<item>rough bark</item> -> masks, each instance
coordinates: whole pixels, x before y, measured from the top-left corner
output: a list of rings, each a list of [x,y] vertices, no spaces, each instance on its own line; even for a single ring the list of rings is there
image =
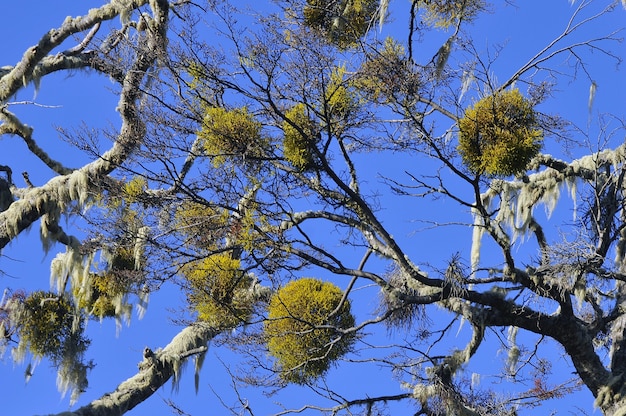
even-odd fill
[[[74,411],[61,413],[57,416],[104,416],[121,415],[130,410],[148,398],[173,377],[175,383],[182,362],[192,356],[205,353],[207,347],[207,343],[219,333],[206,325],[195,324],[187,327],[177,334],[165,348],[152,352],[148,350],[144,351],[144,359],[138,364],[139,370],[137,374],[123,382],[112,392],[108,393],[86,405]]]
[[[90,185],[98,183],[122,163],[141,143],[145,136],[145,126],[139,115],[138,102],[142,95],[142,85],[149,70],[166,47],[166,38],[168,3],[164,1],[153,1],[153,29],[147,33],[148,39],[138,51],[136,59],[128,72],[124,75],[118,108],[122,121],[120,132],[112,147],[99,158],[81,168],[80,172],[85,175]],[[118,3],[114,2],[98,9],[94,9],[85,17],[72,19],[68,18],[61,28],[51,31],[44,35],[37,45],[30,48],[19,63],[0,78],[0,101],[4,102],[32,78],[39,65],[43,74],[62,68],[54,59],[45,55],[58,46],[70,35],[87,30],[102,21],[111,19],[121,14]],[[27,190],[23,196],[0,215],[0,249],[4,247],[14,238],[54,208],[63,207],[78,198],[79,194],[65,191],[73,174],[68,174],[51,179],[46,185]],[[148,2],[147,1],[134,1],[126,7],[136,8]],[[4,130],[11,126],[11,120],[4,117]],[[76,64],[72,61],[67,61],[65,69],[72,69]],[[19,132],[19,126],[15,126],[15,133]],[[47,63],[50,59],[55,62]]]

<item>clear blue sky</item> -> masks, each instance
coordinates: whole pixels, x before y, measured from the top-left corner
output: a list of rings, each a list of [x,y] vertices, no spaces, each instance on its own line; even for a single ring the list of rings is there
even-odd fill
[[[29,104],[10,107],[35,129],[35,137],[45,150],[68,165],[78,166],[86,161],[82,154],[61,141],[54,127],[79,128],[83,121],[90,127],[103,127],[120,123],[115,110],[117,98],[108,92],[111,82],[87,73],[77,72],[70,75],[58,74],[45,78],[36,97],[31,87],[14,101],[29,100],[46,107]],[[180,292],[168,287],[153,295],[146,315],[142,321],[134,316],[130,327],[124,327],[117,337],[114,322],[90,322],[88,335],[94,340],[86,356],[98,363],[91,373],[89,390],[82,396],[77,407],[115,388],[120,382],[136,373],[143,348],[149,346],[154,349],[166,345],[179,329],[167,319],[173,315],[167,309],[176,308],[185,298]],[[493,6],[495,13],[481,18],[476,24],[477,33],[484,37],[484,47],[500,41],[505,46],[493,71],[497,78],[503,80],[561,31],[574,8],[568,0],[524,0],[516,8],[499,1]],[[33,45],[48,29],[60,26],[66,16],[85,14],[90,8],[102,5],[102,0],[25,1],[3,3],[3,23],[0,27],[0,66],[15,64],[27,47]],[[178,393],[172,394],[169,383],[129,415],[152,415],[171,414],[163,402],[171,398],[185,411],[193,415],[228,414],[216,395],[227,404],[235,404],[230,377],[221,362],[233,362],[230,351],[212,346],[202,371],[200,392],[196,397],[193,386],[193,369],[189,369],[183,379]],[[37,366],[29,384],[24,383],[24,365],[13,365],[8,351],[0,364],[0,389],[3,399],[1,414],[22,415],[53,413],[68,410],[68,398],[61,399],[55,387],[56,374],[46,361]],[[49,262],[62,247],[55,247],[47,256],[42,253],[36,226],[28,234],[22,235],[5,250],[0,258],[0,269],[8,273],[0,276],[0,288],[49,289]],[[439,233],[435,232],[419,238],[410,232],[422,226],[408,222],[414,218],[400,211],[404,218],[391,225],[397,227],[398,239],[414,241],[416,262],[447,258],[440,252],[449,248],[451,239],[460,240],[458,251],[468,253],[471,234]],[[601,60],[591,65],[598,88],[593,114],[608,112],[624,118],[625,76],[617,74],[616,68]],[[589,84],[582,75],[576,83],[561,85],[554,98],[543,105],[542,111],[563,113],[585,128],[588,116],[587,99]],[[26,147],[16,137],[1,137],[0,142],[0,165],[11,165],[17,184],[21,181],[19,173],[26,170],[36,185],[43,184],[52,174],[34,158],[26,156]],[[337,372],[332,382],[372,395],[384,393],[393,394],[403,392],[386,374],[359,374],[355,365],[347,371]],[[288,396],[281,393],[276,398],[267,398],[251,390],[242,391],[257,416],[277,411],[273,401],[289,401],[288,407],[298,407],[306,402],[300,400],[301,390],[290,387]],[[575,405],[592,414],[591,396],[584,392],[565,402],[550,404],[539,412],[547,415],[552,408],[568,409],[576,414]],[[394,0],[394,21],[385,25],[385,31],[395,31],[397,25],[406,25],[406,1]],[[451,202],[432,204],[431,209],[443,218],[450,214],[469,222]],[[487,350],[479,360],[495,374],[501,367],[502,357],[495,357],[497,351]],[[397,159],[379,159],[380,169],[389,172],[406,168]],[[607,19],[607,27],[621,27],[626,20],[626,12],[620,11]],[[402,201],[390,198],[385,209],[393,216]],[[573,370],[563,360],[555,358],[554,367],[568,373]],[[432,48],[433,55],[440,44],[416,45],[416,53],[420,54],[420,48]],[[614,51],[625,59],[624,45]],[[554,145],[549,151],[556,154],[562,150]],[[592,125],[589,136],[594,138],[596,133]],[[584,36],[596,36],[601,34],[588,33]]]

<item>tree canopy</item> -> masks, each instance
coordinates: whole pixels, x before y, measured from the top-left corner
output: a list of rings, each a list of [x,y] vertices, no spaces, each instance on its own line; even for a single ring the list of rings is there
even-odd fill
[[[473,0],[452,1],[280,0],[257,3],[226,1],[113,0],[39,30],[36,39],[0,70],[0,278],[5,293],[0,300],[0,354],[20,365],[31,384],[46,363],[55,370],[59,392],[70,395],[67,415],[116,415],[149,406],[167,382],[186,391],[186,378],[192,379],[198,397],[213,397],[217,414],[315,414],[522,415],[539,406],[615,416],[626,413],[626,237],[624,112],[614,96],[622,83],[620,34],[626,3],[596,0],[562,1],[537,35],[539,5]],[[93,391],[93,378],[105,358],[91,358],[98,348],[126,371],[107,390]],[[174,414],[197,414],[175,396],[164,404]],[[134,351],[114,351],[116,337],[135,336]],[[58,124],[52,119],[64,97],[71,108]],[[35,271],[33,252],[43,256],[47,276]],[[148,329],[137,319],[157,315]],[[29,229],[38,228],[39,242],[29,237]],[[194,375],[182,372],[192,362]]]

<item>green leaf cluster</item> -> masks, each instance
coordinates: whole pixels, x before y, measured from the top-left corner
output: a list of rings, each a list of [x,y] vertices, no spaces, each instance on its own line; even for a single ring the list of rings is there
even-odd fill
[[[127,272],[134,272],[136,268],[134,252],[132,249],[124,247],[118,247],[109,260],[107,270],[99,273],[93,273],[90,277],[90,290],[86,291],[80,285],[73,288],[74,297],[77,301],[80,308],[85,310],[91,315],[101,318],[116,316],[116,300],[130,293],[132,289],[132,280]]]
[[[412,70],[410,63],[406,57],[404,47],[389,36],[385,41],[382,48],[371,55],[363,63],[359,69],[353,81],[353,85],[364,95],[364,100],[382,103],[388,103],[404,98],[410,98],[417,95],[422,82],[419,74]]]
[[[247,321],[252,311],[254,302],[249,292],[251,280],[247,274],[241,270],[240,260],[231,258],[230,253],[218,253],[205,258],[197,262],[189,263],[183,267],[182,273],[188,283],[189,292],[188,298],[198,314],[199,320],[206,322],[216,328],[233,328]]]
[[[267,145],[267,141],[261,137],[261,123],[255,120],[254,116],[244,107],[229,110],[219,107],[208,107],[205,111],[204,119],[198,136],[204,140],[204,149],[208,155],[213,157],[213,165],[218,166],[222,165],[227,157],[234,156],[241,156],[255,158],[263,155],[263,150]]]
[[[174,216],[176,227],[186,238],[186,243],[190,245],[198,248],[210,250],[216,247],[217,241],[223,237],[227,227],[229,215],[228,211],[209,205],[190,201],[186,201],[176,208]]]
[[[307,0],[304,10],[304,21],[307,26],[322,31],[327,39],[334,44],[342,48],[353,46],[364,36],[371,25],[371,22],[376,18],[379,2],[378,0],[340,0],[330,2],[326,0]]]
[[[506,176],[519,174],[525,171],[530,161],[541,150],[543,139],[543,132],[539,127],[536,114],[530,102],[523,97],[519,90],[514,89],[496,93],[486,97],[475,103],[473,107],[466,109],[464,117],[459,120],[459,140],[458,149],[466,166],[474,173],[492,176]]]
[[[140,176],[136,176],[128,182],[123,185],[123,191],[124,199],[129,203],[135,202],[140,196],[144,194],[147,188],[147,183],[146,179]]]
[[[471,21],[477,16],[479,12],[485,8],[486,4],[484,0],[419,0],[420,7],[424,9],[424,21],[436,27],[447,28],[456,24],[460,20]]]
[[[45,356],[50,358],[53,362],[58,363],[62,361],[67,353],[68,348],[85,347],[88,341],[82,337],[84,326],[83,319],[75,319],[75,312],[74,307],[70,300],[65,297],[50,292],[36,291],[24,299],[23,308],[24,315],[20,322],[20,343],[24,345],[36,356]]]
[[[331,283],[312,278],[302,278],[288,283],[271,297],[268,309],[268,318],[264,326],[269,352],[277,361],[281,376],[285,381],[301,384],[324,374],[334,362],[349,351],[354,341],[354,336],[340,331],[352,327],[355,321],[350,309],[350,303],[347,299],[340,305],[343,295],[341,289]]]
[[[330,75],[330,81],[325,92],[325,101],[331,114],[342,119],[346,117],[351,113],[355,106],[354,96],[344,84],[344,78],[346,71],[345,65],[333,69]]]
[[[283,152],[284,158],[296,168],[302,171],[311,169],[315,164],[314,154],[313,150],[317,140],[314,122],[307,113],[306,107],[302,102],[294,106],[285,112],[285,119],[283,122],[283,131],[284,135],[283,146]]]

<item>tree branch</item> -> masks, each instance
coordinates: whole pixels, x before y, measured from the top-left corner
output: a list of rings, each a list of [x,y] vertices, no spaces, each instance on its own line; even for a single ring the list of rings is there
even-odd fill
[[[172,377],[177,378],[182,361],[192,355],[205,351],[207,342],[220,333],[214,329],[202,324],[193,324],[180,331],[166,347],[151,354],[144,354],[144,358],[139,364],[140,372],[123,382],[113,391],[74,411],[61,413],[56,416],[99,416],[120,415],[132,409],[152,395]]]

